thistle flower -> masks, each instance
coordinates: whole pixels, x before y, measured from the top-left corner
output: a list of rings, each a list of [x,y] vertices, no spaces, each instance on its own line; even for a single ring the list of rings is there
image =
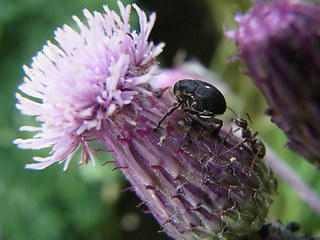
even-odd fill
[[[130,30],[129,19],[130,5],[125,7],[119,2],[122,19],[112,11],[105,7],[106,14],[96,13],[92,16],[86,9],[84,13],[88,21],[88,27],[74,17],[80,29],[80,34],[66,26],[56,31],[56,39],[59,46],[48,43],[34,59],[30,68],[24,67],[27,76],[20,88],[28,97],[17,94],[19,102],[17,106],[24,114],[35,116],[36,121],[41,123],[40,127],[24,126],[21,130],[39,132],[31,139],[18,139],[14,142],[21,148],[37,149],[51,147],[50,157],[33,159],[39,163],[28,164],[25,168],[42,169],[56,162],[65,162],[65,171],[76,150],[81,147],[84,151],[80,163],[86,163],[93,158],[94,150],[91,145],[92,141],[102,142],[115,158],[115,163],[132,185],[131,189],[135,191],[168,235],[176,239],[234,239],[259,229],[265,222],[275,184],[272,173],[262,160],[257,161],[255,152],[229,131],[221,130],[219,135],[211,134],[208,127],[197,124],[191,130],[192,143],[188,143],[185,138],[186,123],[184,119],[186,113],[179,109],[167,118],[155,133],[154,129],[160,119],[172,105],[174,100],[166,93],[160,98],[152,94],[155,87],[167,84],[153,82],[157,70],[156,56],[162,51],[163,44],[155,45],[147,40],[156,16],[152,14],[148,22],[144,12],[134,5],[140,20],[140,33]],[[157,75],[157,81],[161,81],[161,75]]]
[[[146,16],[137,6],[133,5],[139,15],[140,25],[140,34],[135,31],[130,32],[129,18],[131,6],[124,7],[119,1],[119,6],[123,21],[115,12],[104,6],[105,14],[94,12],[93,16],[87,9],[83,11],[88,23],[87,27],[75,16],[73,17],[80,29],[80,34],[65,24],[62,29],[58,28],[55,33],[55,39],[60,46],[56,46],[49,41],[33,59],[31,68],[24,66],[24,70],[27,76],[19,89],[29,96],[41,100],[37,101],[16,94],[18,101],[17,108],[27,115],[36,116],[36,120],[42,123],[40,127],[23,126],[21,131],[35,131],[40,132],[31,139],[18,139],[14,141],[21,148],[39,149],[48,147],[52,147],[51,156],[44,158],[37,157],[33,159],[39,163],[27,164],[25,168],[42,169],[56,162],[60,163],[65,161],[64,170],[66,170],[76,150],[81,146],[83,150],[83,157],[80,163],[92,160],[94,163],[93,152],[90,142],[97,131],[101,129],[115,112],[119,111],[123,106],[129,104],[137,93],[136,86],[149,80],[157,71],[156,56],[162,52],[163,44],[155,45],[147,40],[155,20],[155,14],[151,14],[149,22]]]
[[[239,55],[247,67],[249,75],[265,97],[269,105],[268,114],[272,116],[272,120],[285,132],[289,139],[289,147],[312,163],[320,167],[320,130],[319,126],[320,118],[320,80],[320,44],[320,38],[319,34],[320,28],[320,5],[302,1],[290,0],[276,0],[271,2],[255,1],[253,8],[243,15],[238,13],[235,18],[239,26],[237,30],[227,32],[227,35],[234,39],[238,46],[240,51]]]

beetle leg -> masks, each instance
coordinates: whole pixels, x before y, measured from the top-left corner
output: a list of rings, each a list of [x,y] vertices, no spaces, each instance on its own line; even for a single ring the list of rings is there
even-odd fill
[[[215,133],[219,133],[219,132],[223,125],[223,121],[222,120],[217,118],[213,118],[214,121],[213,122],[219,125],[214,129],[213,133],[214,132]]]
[[[191,144],[192,143],[191,138],[191,133],[190,135],[192,127],[194,120],[189,116],[187,114],[185,118],[189,126],[188,126],[186,134],[186,139],[189,144]]]
[[[220,119],[209,116],[199,116],[200,119],[206,122],[211,123],[218,124],[213,131],[214,133],[218,133],[220,129],[221,129],[223,125],[223,121]]]
[[[158,128],[159,128],[161,124],[165,119],[166,118],[170,115],[178,108],[181,106],[181,103],[178,102],[174,104],[163,117],[159,120],[157,125],[155,129],[153,130],[156,132]]]

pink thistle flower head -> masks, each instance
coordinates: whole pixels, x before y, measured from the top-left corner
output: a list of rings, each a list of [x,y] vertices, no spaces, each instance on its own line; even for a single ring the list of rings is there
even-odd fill
[[[148,81],[157,72],[157,63],[155,59],[162,51],[164,44],[155,45],[147,41],[155,20],[155,14],[151,14],[149,20],[144,12],[137,5],[131,4],[139,15],[140,32],[131,31],[129,22],[131,5],[124,6],[119,0],[120,15],[104,6],[105,13],[94,12],[93,16],[86,8],[83,12],[87,20],[87,25],[81,22],[77,16],[73,17],[79,28],[79,32],[66,25],[56,30],[55,35],[56,45],[48,41],[41,51],[34,57],[31,67],[24,66],[24,70],[27,75],[19,89],[28,96],[23,96],[19,93],[15,94],[18,100],[17,108],[25,115],[35,116],[36,121],[41,123],[40,127],[24,126],[19,130],[24,131],[39,132],[31,139],[17,139],[13,142],[23,149],[39,149],[52,147],[51,155],[45,158],[37,157],[33,158],[37,163],[27,164],[25,168],[36,169],[42,169],[56,162],[61,163],[65,161],[64,170],[68,167],[69,163],[77,149],[82,146],[83,152],[81,163],[94,160],[92,154],[93,150],[89,143],[92,133],[100,130],[113,114],[118,111],[125,105],[129,104],[137,93],[135,87]]]

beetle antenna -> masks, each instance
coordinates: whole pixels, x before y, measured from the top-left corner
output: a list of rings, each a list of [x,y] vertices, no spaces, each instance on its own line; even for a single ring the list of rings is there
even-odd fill
[[[233,109],[228,106],[226,107],[237,117],[239,117],[239,113],[238,115]]]

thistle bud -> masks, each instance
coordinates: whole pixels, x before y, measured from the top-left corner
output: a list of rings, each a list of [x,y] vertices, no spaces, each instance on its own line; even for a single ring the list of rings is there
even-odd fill
[[[118,166],[131,183],[134,190],[153,215],[162,226],[164,232],[175,239],[236,239],[258,229],[264,222],[271,202],[271,198],[275,184],[272,173],[262,160],[257,160],[256,154],[249,148],[241,144],[242,140],[221,129],[218,135],[212,136],[211,131],[200,126],[194,127],[191,132],[191,142],[186,141],[186,129],[187,123],[184,119],[185,115],[184,111],[178,110],[168,117],[168,122],[163,123],[158,130],[154,132],[157,122],[167,111],[172,105],[170,99],[139,95],[133,100],[134,104],[125,106],[104,129],[100,135],[107,146],[111,147]],[[250,165],[256,160],[252,170]]]
[[[320,49],[320,5],[298,0],[275,0],[270,2],[255,1],[253,8],[243,15],[238,13],[235,18],[239,26],[237,30],[227,32],[227,35],[234,39],[240,50],[239,56],[244,62],[247,67],[249,75],[265,97],[269,105],[267,112],[272,117],[272,121],[278,125],[285,133],[289,139],[289,147],[294,151],[304,157],[312,163],[320,167],[320,129],[319,125],[320,119]]]
[[[175,111],[154,131],[158,123],[175,101],[167,93],[160,97],[155,95],[156,86],[167,86],[171,84],[151,81],[158,72],[156,58],[163,48],[163,44],[155,45],[147,40],[155,19],[153,14],[148,21],[144,12],[134,5],[140,20],[140,32],[132,31],[128,22],[131,5],[125,7],[119,2],[122,19],[114,12],[105,7],[106,14],[96,13],[92,15],[85,10],[88,26],[84,25],[78,18],[74,17],[80,29],[80,34],[67,26],[56,31],[57,46],[50,43],[35,57],[30,68],[25,67],[27,77],[19,89],[29,96],[16,95],[19,101],[17,106],[24,114],[35,116],[37,121],[41,123],[40,127],[22,127],[22,130],[38,131],[32,139],[18,139],[14,142],[21,148],[37,149],[51,147],[50,157],[44,158],[35,158],[36,163],[28,164],[27,168],[40,170],[53,164],[65,162],[64,170],[66,170],[76,150],[82,148],[83,154],[79,164],[93,161],[94,150],[91,141],[101,142],[114,157],[117,167],[131,183],[133,189],[168,235],[176,239],[235,239],[257,230],[263,225],[270,205],[275,183],[270,170],[251,147],[231,132],[222,129],[219,133],[212,133],[209,127],[199,123],[191,128],[189,141],[186,140],[186,131],[189,127],[185,119],[187,113],[180,108]],[[157,81],[161,81],[161,75],[157,75]]]

